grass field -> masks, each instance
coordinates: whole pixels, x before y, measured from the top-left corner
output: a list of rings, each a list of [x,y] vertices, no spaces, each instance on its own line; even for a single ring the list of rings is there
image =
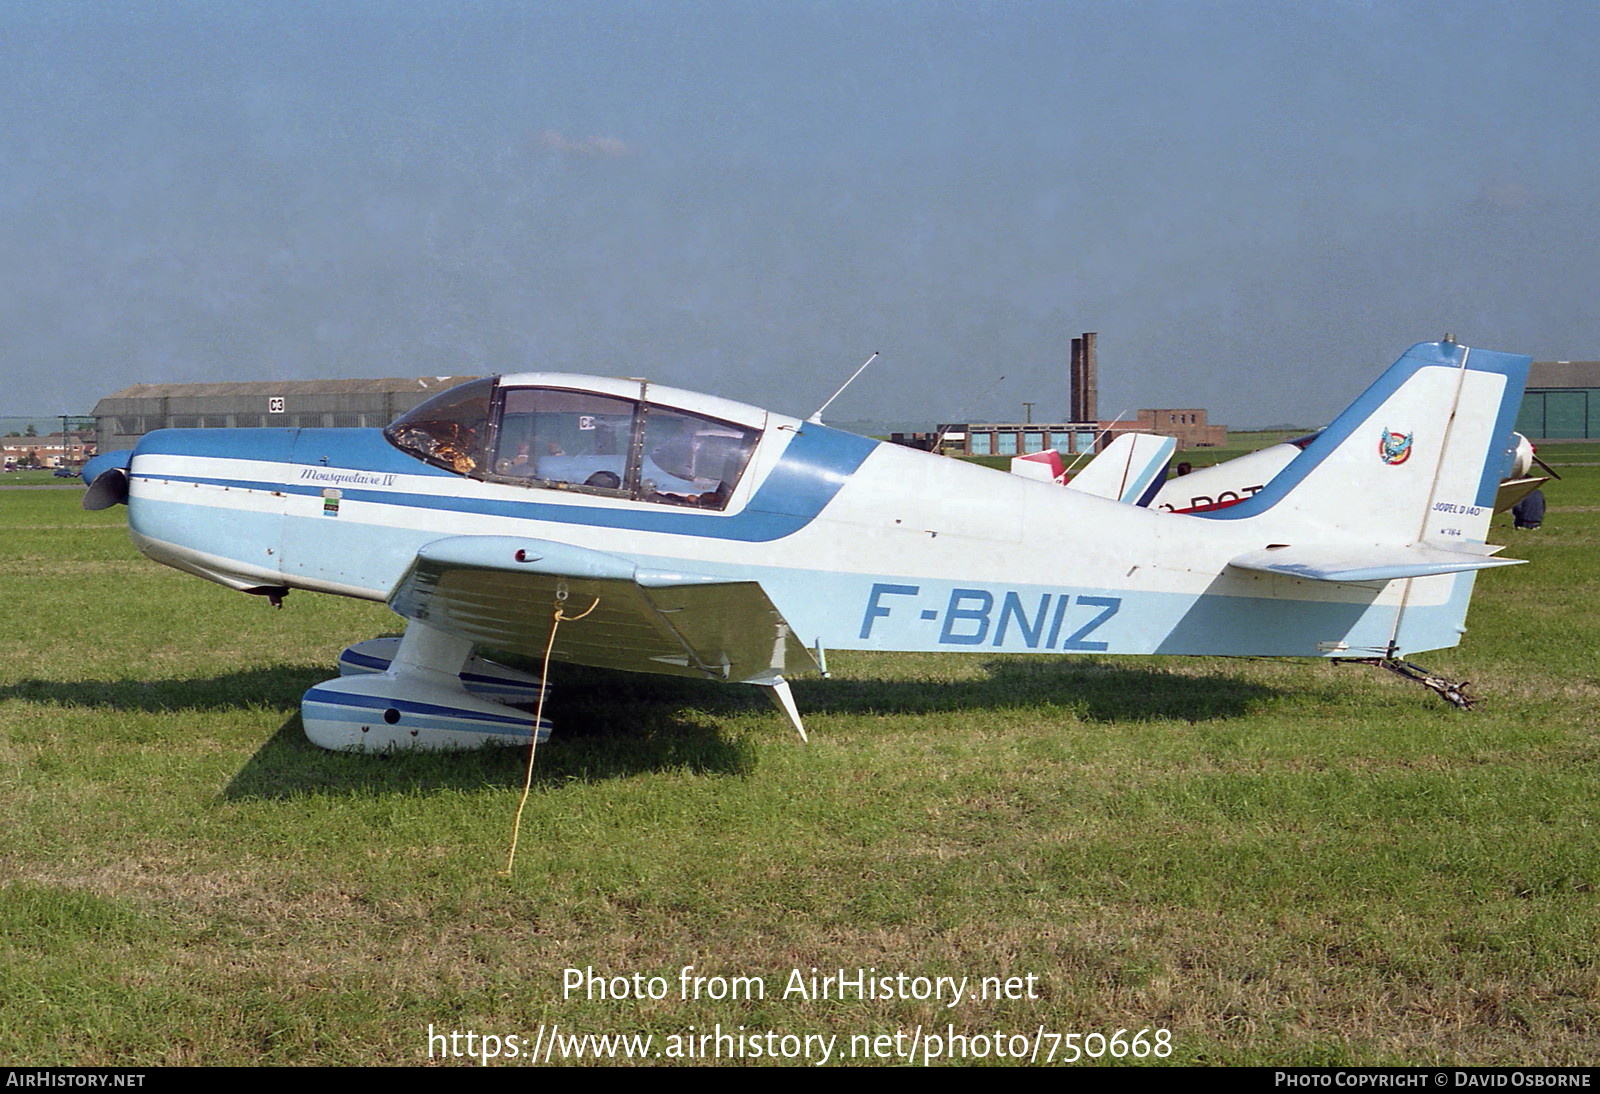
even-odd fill
[[[540,751],[515,874],[500,876],[523,769],[519,754],[371,757],[321,753],[302,738],[297,703],[345,644],[398,628],[382,607],[296,593],[282,611],[140,559],[127,541],[123,510],[82,513],[75,490],[0,490],[0,801],[0,1058],[11,1064],[414,1064],[430,1062],[429,1033],[493,1035],[525,1056],[542,1034],[651,1034],[653,1054],[718,1047],[670,1038],[713,1033],[833,1038],[831,1063],[910,1045],[918,1028],[967,1061],[1041,1046],[1040,1060],[1139,1044],[1145,1063],[1592,1064],[1600,1037],[1600,682],[1593,651],[1600,638],[1600,446],[1561,446],[1545,529],[1493,537],[1534,564],[1483,574],[1463,647],[1418,658],[1439,673],[1473,680],[1485,703],[1467,714],[1374,669],[1281,661],[831,654],[832,679],[796,682],[813,743],[802,747],[754,690],[559,669],[554,742]],[[812,970],[889,977],[1016,978],[1010,1000],[806,999],[783,991]],[[615,999],[564,990],[564,970],[587,968],[665,997]],[[679,970],[692,964],[705,992],[743,987],[745,999],[685,999]],[[432,1041],[432,1060],[470,1045]],[[806,1043],[744,1040],[767,1052]]]
[[[76,478],[69,480],[56,478],[52,469],[28,469],[4,473],[0,480],[0,487],[8,487],[22,485],[62,485],[78,482]]]

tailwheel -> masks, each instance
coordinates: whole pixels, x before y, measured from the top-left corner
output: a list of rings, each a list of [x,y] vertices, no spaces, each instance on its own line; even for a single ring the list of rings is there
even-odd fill
[[[1408,661],[1391,656],[1378,658],[1339,659],[1337,663],[1365,664],[1380,667],[1398,676],[1421,684],[1458,708],[1465,710],[1473,709],[1481,699],[1469,693],[1470,681],[1457,683],[1430,673],[1422,667]]]

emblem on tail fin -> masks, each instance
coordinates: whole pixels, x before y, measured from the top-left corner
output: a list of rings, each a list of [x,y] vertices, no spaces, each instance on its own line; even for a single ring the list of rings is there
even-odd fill
[[[1411,454],[1414,434],[1403,434],[1391,431],[1385,428],[1381,435],[1379,449],[1380,458],[1388,465],[1397,466],[1404,463]]]

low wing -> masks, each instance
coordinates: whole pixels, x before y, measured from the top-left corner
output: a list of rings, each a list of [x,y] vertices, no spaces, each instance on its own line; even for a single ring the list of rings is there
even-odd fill
[[[1415,543],[1405,546],[1275,546],[1241,555],[1231,560],[1230,565],[1244,569],[1321,581],[1346,583],[1391,580],[1470,571],[1502,566],[1522,564],[1523,560],[1493,558],[1487,554],[1453,550]],[[1498,549],[1483,547],[1483,552]]]
[[[561,661],[616,669],[770,685],[784,674],[816,670],[815,657],[798,639],[757,582],[644,567],[625,557],[555,542],[514,537],[459,536],[426,544],[389,597],[389,606],[399,614],[490,648],[541,658],[549,641],[554,610],[559,604],[569,620],[595,605],[586,618],[561,625],[551,657]]]

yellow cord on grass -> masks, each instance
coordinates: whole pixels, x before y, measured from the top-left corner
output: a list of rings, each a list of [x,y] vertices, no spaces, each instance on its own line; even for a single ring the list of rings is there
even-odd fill
[[[542,721],[542,713],[547,687],[549,663],[556,633],[561,622],[581,620],[593,612],[600,602],[598,597],[585,612],[575,616],[566,616],[560,604],[567,598],[564,586],[557,594],[557,604],[553,612],[551,632],[544,657],[540,682],[541,690],[535,713],[526,766],[524,784],[515,815],[507,865],[500,875],[511,876],[517,848],[523,811],[531,789],[531,779]]]

